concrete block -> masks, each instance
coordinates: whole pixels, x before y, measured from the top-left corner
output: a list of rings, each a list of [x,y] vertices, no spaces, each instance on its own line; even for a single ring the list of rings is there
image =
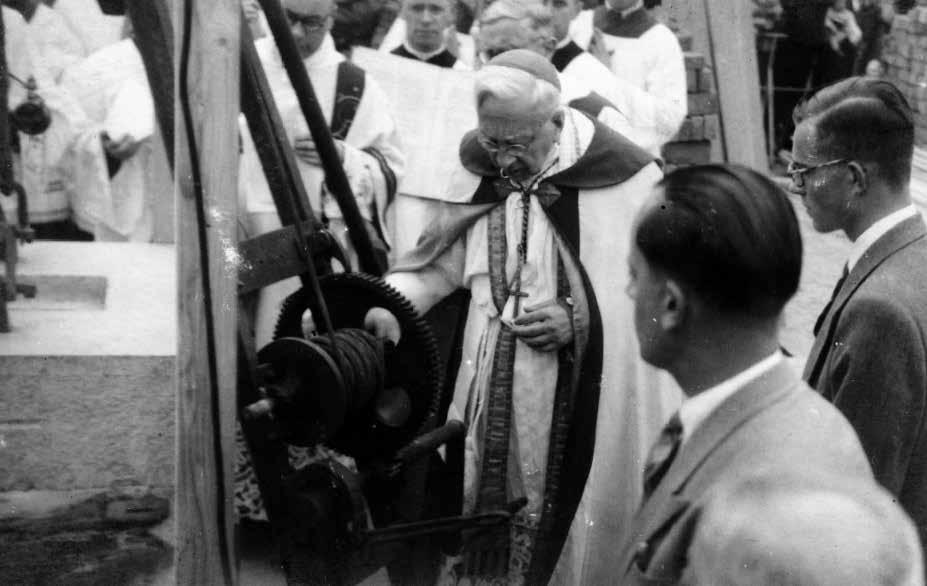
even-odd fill
[[[663,157],[666,162],[678,166],[682,166],[709,163],[711,159],[711,141],[705,140],[700,141],[680,142],[671,142],[666,144],[663,149]]]
[[[687,83],[687,91],[689,94],[698,93],[699,91],[699,85],[700,71],[692,69],[686,69]]]
[[[175,396],[176,308],[174,246],[119,243],[39,242],[21,247],[20,280],[38,284],[36,299],[18,299],[8,305],[12,332],[0,335],[0,491],[91,489],[124,482],[156,487],[173,486]]]
[[[685,52],[692,51],[693,43],[693,35],[690,33],[681,31],[677,32],[676,36],[681,48]]]
[[[700,53],[690,52],[684,52],[685,65],[686,69],[699,70],[705,65],[705,60],[704,56]]]
[[[717,95],[712,93],[705,92],[697,94],[692,94],[688,95],[688,115],[693,116],[711,114],[718,112],[718,102]]]
[[[714,140],[719,138],[720,128],[720,124],[718,115],[714,114],[704,116],[704,132],[703,137],[707,140]]]
[[[701,69],[699,76],[699,92],[713,92],[715,88],[713,71],[711,67],[707,66]]]
[[[689,116],[684,121],[674,140],[682,142],[697,140],[701,140],[703,138],[704,130],[704,118],[701,116]]]

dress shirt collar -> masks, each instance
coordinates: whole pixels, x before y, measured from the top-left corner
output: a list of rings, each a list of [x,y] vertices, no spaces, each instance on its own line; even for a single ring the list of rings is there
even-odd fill
[[[419,51],[414,48],[405,40],[403,43],[404,48],[418,59],[422,61],[426,61],[431,58],[438,55],[446,50],[446,46],[443,42],[438,49],[434,51],[426,53]]]
[[[861,234],[853,243],[847,263],[848,270],[852,271],[855,266],[866,252],[870,248],[874,245],[876,241],[893,228],[905,220],[918,214],[917,208],[911,204],[886,216],[874,223]]]
[[[573,41],[572,37],[568,33],[562,40],[558,41],[557,45],[556,45],[555,49],[561,49],[565,47]]]
[[[695,429],[719,406],[728,398],[751,382],[775,367],[784,359],[784,355],[778,349],[776,352],[730,378],[690,398],[685,399],[679,408],[679,417],[683,426],[683,442],[688,441]]]
[[[617,12],[622,18],[626,18],[636,11],[643,8],[643,0],[639,0],[630,7],[626,9],[619,11],[613,10],[606,0],[606,5],[608,9],[613,12]]]

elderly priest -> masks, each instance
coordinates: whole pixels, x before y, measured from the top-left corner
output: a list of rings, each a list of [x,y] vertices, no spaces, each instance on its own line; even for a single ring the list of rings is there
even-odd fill
[[[398,263],[387,279],[423,312],[460,287],[471,294],[450,416],[468,424],[464,493],[465,514],[499,509],[523,497],[528,502],[515,516],[510,533],[492,548],[466,542],[460,557],[449,561],[446,571],[451,581],[534,583],[588,583],[607,550],[619,536],[640,498],[640,463],[661,425],[679,403],[679,388],[638,359],[631,304],[622,293],[628,280],[621,261],[627,256],[632,217],[662,173],[651,155],[581,112],[560,105],[558,73],[548,59],[520,50],[514,59],[506,52],[489,61],[476,75],[475,90],[479,127],[462,138],[459,164],[447,193],[441,194],[418,247]],[[380,335],[395,339],[402,335],[393,316],[379,307],[368,312],[365,325]]]

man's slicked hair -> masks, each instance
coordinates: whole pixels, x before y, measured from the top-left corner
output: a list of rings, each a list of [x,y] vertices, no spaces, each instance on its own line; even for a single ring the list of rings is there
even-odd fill
[[[768,318],[776,317],[798,288],[802,263],[802,241],[795,212],[786,194],[768,177],[742,166],[713,164],[682,168],[670,173],[659,183],[664,197],[645,212],[637,227],[636,244],[648,262],[692,289],[706,304],[723,313]]]
[[[793,114],[796,125],[810,120],[830,157],[850,159],[877,165],[881,177],[895,188],[902,188],[909,183],[914,145],[914,117],[910,106],[898,88],[888,81],[862,77],[852,77],[823,88],[808,100],[798,105]]]

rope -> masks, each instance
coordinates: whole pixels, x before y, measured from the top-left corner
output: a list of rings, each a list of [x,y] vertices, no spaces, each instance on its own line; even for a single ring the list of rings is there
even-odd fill
[[[329,356],[337,366],[344,384],[347,401],[351,411],[358,411],[366,407],[384,385],[386,377],[384,354],[384,343],[365,330],[353,328],[343,328],[335,331],[329,335],[313,336],[310,340]],[[335,354],[340,354],[342,361],[335,360]]]

